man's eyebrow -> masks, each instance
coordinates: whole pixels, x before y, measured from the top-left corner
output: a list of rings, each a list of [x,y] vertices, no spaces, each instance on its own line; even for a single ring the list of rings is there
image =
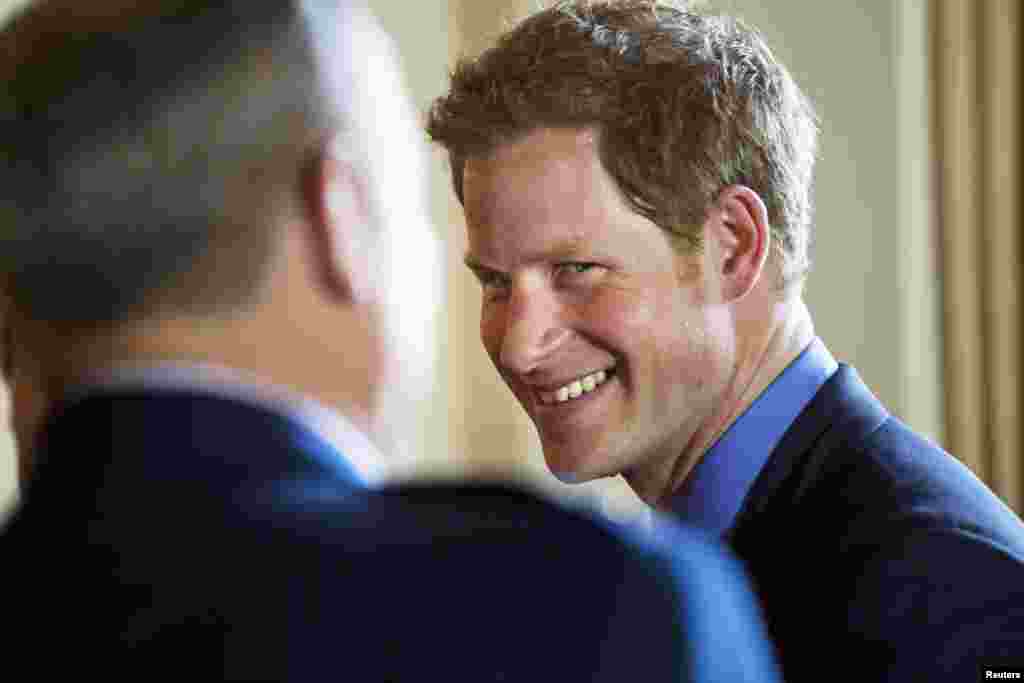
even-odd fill
[[[588,252],[583,248],[582,241],[577,239],[568,239],[553,244],[538,252],[526,254],[524,259],[526,263],[544,261],[556,261],[575,258]],[[468,268],[474,271],[495,272],[499,271],[482,263],[471,254],[465,254],[463,261]]]
[[[546,249],[543,254],[543,258],[552,260],[573,259],[586,252],[580,239],[567,239],[559,242]]]

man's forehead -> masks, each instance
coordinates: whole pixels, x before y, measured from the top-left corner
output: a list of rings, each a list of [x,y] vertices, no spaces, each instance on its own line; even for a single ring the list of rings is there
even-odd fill
[[[467,262],[504,268],[520,264],[551,260],[568,260],[590,251],[595,247],[593,229],[602,221],[589,219],[587,215],[596,215],[597,211],[581,197],[574,198],[560,194],[557,200],[542,201],[532,193],[522,193],[516,200],[493,204],[475,213],[467,210]]]
[[[510,142],[500,144],[486,154],[467,158],[463,173],[466,180],[472,175],[488,175],[500,170],[511,171],[520,168],[546,164],[586,168],[592,165],[597,158],[597,131],[589,128],[538,128]]]
[[[583,256],[592,256],[596,247],[600,247],[585,240],[583,235],[579,233],[562,234],[539,232],[536,240],[523,241],[514,233],[497,233],[494,240],[485,242],[470,240],[469,247],[464,257],[465,264],[471,268],[510,267],[541,262],[570,260]]]
[[[593,145],[592,134],[587,131],[555,130],[544,129],[518,141],[501,146],[488,156],[468,159],[463,172],[463,196],[468,222],[474,226],[500,225],[504,226],[564,221],[577,213],[579,219],[594,206],[587,199],[602,181],[600,163]]]

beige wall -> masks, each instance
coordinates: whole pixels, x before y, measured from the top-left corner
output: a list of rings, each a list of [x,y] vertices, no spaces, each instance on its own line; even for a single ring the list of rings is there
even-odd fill
[[[0,18],[4,17],[18,7],[22,5],[27,4],[28,0],[0,0]]]

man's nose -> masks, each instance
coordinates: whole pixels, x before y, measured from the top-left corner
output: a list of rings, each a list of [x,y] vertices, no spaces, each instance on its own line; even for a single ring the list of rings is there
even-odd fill
[[[533,371],[555,352],[571,334],[565,325],[563,310],[557,301],[547,293],[535,291],[514,291],[507,312],[505,331],[500,352],[500,362],[505,369],[518,374],[526,374]]]

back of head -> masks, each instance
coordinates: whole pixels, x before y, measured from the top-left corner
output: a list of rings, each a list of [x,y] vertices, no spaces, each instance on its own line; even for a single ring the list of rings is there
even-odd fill
[[[449,93],[436,101],[427,122],[429,135],[449,151],[456,194],[461,198],[462,168],[468,156],[485,155],[539,127],[593,127],[599,131],[601,160],[631,207],[676,237],[682,246],[699,247],[699,229],[705,210],[722,188],[739,183],[756,191],[766,203],[784,283],[799,280],[808,268],[808,246],[811,215],[811,179],[816,147],[816,120],[810,103],[758,33],[734,18],[692,10],[670,0],[563,0],[524,19],[479,56],[461,61],[455,68]]]
[[[6,85],[0,96],[0,222],[0,271],[23,329],[40,332],[39,372],[58,373],[56,359],[66,358],[74,340],[97,338],[101,354],[117,334],[163,320],[186,321],[174,330],[209,332],[249,314],[265,297],[288,222],[305,222],[318,231],[315,203],[332,198],[330,186],[319,184],[312,202],[306,192],[327,157],[344,165],[365,191],[365,213],[336,225],[344,239],[332,234],[298,267],[313,270],[320,260],[359,271],[348,282],[370,323],[350,324],[348,364],[369,367],[375,363],[353,359],[363,336],[392,347],[388,367],[400,392],[378,391],[381,413],[413,412],[409,405],[431,384],[431,318],[435,304],[434,243],[422,208],[417,139],[387,39],[359,4],[308,0],[198,2],[194,0],[99,1],[41,0],[29,5],[2,28],[0,71]],[[323,332],[302,339],[328,338],[339,324],[316,314],[328,306],[352,304],[352,298],[332,291],[300,313],[278,304],[278,321],[263,327],[301,334],[292,317]],[[291,383],[304,392],[313,373],[316,396],[331,393],[317,382],[340,384],[296,353],[285,373],[304,375]],[[245,356],[254,345],[236,330],[227,331],[236,346],[214,361],[229,364],[236,349]],[[319,343],[317,363],[336,362],[345,349]]]
[[[2,45],[5,88],[1,101],[4,197],[0,210],[7,225],[0,250],[15,304],[28,319],[71,328],[117,324],[159,310],[209,312],[241,305],[254,291],[270,258],[274,217],[289,209],[298,169],[332,124],[299,6],[291,2],[125,2],[109,0],[87,4],[58,0],[34,4],[6,26]]]

